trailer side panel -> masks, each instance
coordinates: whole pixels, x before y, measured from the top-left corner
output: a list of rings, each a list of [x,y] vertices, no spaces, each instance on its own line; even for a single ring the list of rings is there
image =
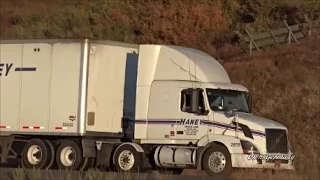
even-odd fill
[[[126,117],[133,120],[135,111],[135,99],[137,72],[138,48],[124,46],[120,45],[98,44],[92,43],[90,46],[89,71],[88,78],[87,114],[87,121],[86,130],[91,132],[108,133],[123,133],[127,130],[122,129],[122,117]],[[133,126],[131,126],[131,131],[133,131]]]
[[[21,73],[18,73],[13,70],[13,63],[17,67],[22,67],[22,58],[23,46],[20,44],[8,44],[2,45],[1,43],[0,50],[0,109],[0,131],[5,132],[11,131],[15,131],[19,130],[19,117],[20,105]]]
[[[81,58],[82,44],[80,43],[69,43],[67,44],[54,44],[53,49],[52,63],[51,68],[52,66],[50,101],[50,122],[49,127],[50,131],[60,133],[78,133],[78,123],[79,117],[77,117],[78,113],[78,103],[80,103],[79,93],[80,81],[79,82],[81,67],[82,56]]]
[[[78,133],[77,120],[79,98],[80,76],[82,56],[82,43],[63,43],[46,41],[34,43],[21,41],[20,43],[14,42],[12,43],[8,42],[0,44],[1,54],[0,64],[1,68],[0,87],[0,128],[1,134],[45,134],[51,133],[64,134],[74,134]]]

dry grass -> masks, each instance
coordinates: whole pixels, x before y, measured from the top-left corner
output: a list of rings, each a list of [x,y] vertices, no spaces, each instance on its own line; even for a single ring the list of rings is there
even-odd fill
[[[12,170],[11,175],[12,173],[12,179],[15,180],[53,180],[57,179],[62,180],[81,180],[79,179],[88,180],[134,180],[132,179],[139,180],[146,180],[148,179],[147,174],[131,173],[110,173],[103,172],[97,169],[91,169],[85,172],[76,171],[60,170],[42,170],[36,169],[26,170],[22,168],[17,168]],[[155,178],[161,180],[164,178],[162,177],[158,177],[160,178]],[[166,176],[165,179],[169,179]]]
[[[280,122],[286,126],[289,130],[289,136],[292,148],[296,155],[295,172],[280,172],[273,175],[267,173],[263,173],[259,170],[251,171],[240,171],[234,174],[235,179],[239,179],[238,177],[251,179],[256,177],[268,179],[272,176],[272,179],[318,179],[320,176],[320,161],[319,157],[320,151],[320,80],[320,39],[315,38],[311,40],[306,40],[298,44],[286,45],[281,48],[270,48],[263,52],[257,52],[251,56],[238,57],[225,61],[224,66],[228,72],[233,82],[245,85],[251,91],[253,98],[254,114],[260,115]]]

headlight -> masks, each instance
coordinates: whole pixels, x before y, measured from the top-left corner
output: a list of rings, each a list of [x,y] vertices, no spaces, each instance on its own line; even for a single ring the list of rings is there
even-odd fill
[[[251,143],[251,142],[243,140],[240,140],[244,155],[245,154],[260,154],[260,153],[256,147],[256,146]]]

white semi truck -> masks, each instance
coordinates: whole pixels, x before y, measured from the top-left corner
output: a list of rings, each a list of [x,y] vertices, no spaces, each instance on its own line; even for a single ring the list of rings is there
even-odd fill
[[[289,144],[287,128],[281,124],[271,120],[256,116],[251,113],[251,99],[247,89],[243,85],[232,84],[226,71],[214,58],[199,50],[177,46],[142,44],[127,44],[113,41],[83,40],[56,40],[0,40],[0,137],[1,161],[6,162],[8,158],[19,158],[23,167],[28,168],[50,169],[54,167],[63,169],[84,170],[91,166],[114,168],[119,171],[142,171],[149,163],[150,167],[160,170],[166,169],[179,174],[186,168],[202,169],[210,176],[229,176],[233,168],[243,168],[294,169],[293,159],[252,158],[253,155],[288,156],[292,155]]]

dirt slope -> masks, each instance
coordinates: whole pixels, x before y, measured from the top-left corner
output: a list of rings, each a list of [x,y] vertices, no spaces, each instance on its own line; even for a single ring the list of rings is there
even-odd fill
[[[235,174],[236,179],[251,178],[249,177],[280,179],[318,179],[315,177],[320,177],[320,160],[319,156],[320,152],[320,58],[320,39],[315,38],[311,41],[307,40],[300,44],[288,45],[278,49],[269,49],[265,52],[257,53],[251,56],[238,57],[225,62],[224,65],[230,75],[231,79],[234,83],[242,84],[249,88],[253,96],[253,113],[259,115],[278,121],[285,125],[289,130],[289,136],[293,150],[296,155],[296,172],[292,173],[282,172],[271,175],[270,172],[266,173],[249,173],[245,170]]]

